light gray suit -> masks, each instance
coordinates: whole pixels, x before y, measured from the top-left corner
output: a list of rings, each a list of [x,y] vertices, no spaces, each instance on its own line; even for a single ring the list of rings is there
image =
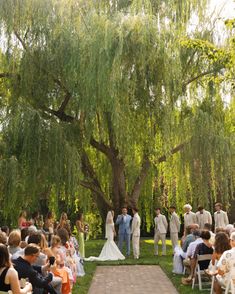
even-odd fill
[[[203,229],[205,224],[207,223],[212,224],[212,218],[210,212],[203,209],[202,214],[200,211],[196,212],[196,222],[199,226],[200,229]]]
[[[180,231],[180,223],[179,216],[175,213],[177,212],[173,212],[170,218],[170,234],[173,250],[178,244],[178,234]]]
[[[139,257],[140,252],[139,248],[140,238],[140,229],[141,221],[140,217],[138,213],[135,213],[135,214],[132,221],[132,226],[131,230],[132,236],[132,240],[133,252],[134,258],[138,259]]]
[[[218,211],[220,212],[215,212],[214,214],[215,228],[220,227],[225,228],[229,223],[228,217],[226,212],[222,210]]]
[[[168,225],[165,215],[160,214],[154,218],[155,226],[154,244],[154,248],[155,250],[154,254],[157,255],[158,255],[158,244],[161,239],[162,245],[162,255],[166,255],[166,236]]]
[[[184,228],[188,227],[189,225],[196,224],[196,214],[194,212],[190,211],[190,212],[184,214]]]

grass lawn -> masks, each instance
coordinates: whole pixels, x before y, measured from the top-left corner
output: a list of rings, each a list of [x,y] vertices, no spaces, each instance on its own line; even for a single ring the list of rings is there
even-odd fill
[[[73,294],[87,294],[93,276],[98,265],[133,265],[160,265],[163,270],[171,280],[177,289],[179,293],[185,294],[192,293],[198,294],[200,292],[196,286],[196,290],[192,290],[190,286],[185,286],[181,285],[181,281],[182,275],[176,275],[172,273],[172,252],[171,248],[170,241],[167,241],[167,251],[168,255],[161,257],[162,256],[156,257],[153,254],[153,240],[146,239],[142,239],[140,248],[141,252],[141,256],[139,260],[134,260],[133,258],[129,258],[123,261],[101,262],[85,262],[85,269],[86,275],[78,280],[79,281],[74,288]],[[86,256],[98,256],[100,252],[105,241],[101,240],[90,240],[86,242]]]

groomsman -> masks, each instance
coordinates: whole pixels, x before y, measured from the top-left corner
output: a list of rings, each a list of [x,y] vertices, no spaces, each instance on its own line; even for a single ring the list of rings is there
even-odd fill
[[[170,236],[172,244],[173,250],[178,244],[178,234],[180,231],[180,222],[179,217],[176,213],[176,207],[174,206],[170,206],[169,210],[171,215],[170,218]]]
[[[162,256],[165,255],[166,255],[166,236],[168,225],[167,221],[165,216],[161,214],[161,212],[160,208],[156,208],[155,210],[156,216],[154,219],[155,225],[154,246],[154,253],[157,257],[158,253],[158,244],[161,239],[162,245]]]
[[[229,223],[228,217],[226,212],[222,210],[222,205],[221,203],[217,203],[216,202],[215,207],[216,212],[214,214],[215,230],[218,227],[225,228]]]
[[[198,211],[196,213],[196,222],[199,226],[199,229],[204,229],[205,224],[210,224],[211,226],[212,222],[211,212],[210,214],[210,212],[205,210],[203,206],[198,206]]]
[[[195,213],[190,210],[192,210],[192,206],[190,204],[186,204],[185,206],[184,204],[184,208],[183,206],[185,212],[184,217],[184,229],[189,226],[196,223],[196,215]]]
[[[140,229],[141,221],[140,217],[138,213],[138,209],[136,208],[132,208],[132,211],[134,216],[132,222],[131,235],[132,233],[132,241],[133,251],[134,259],[139,259],[140,252],[139,248],[140,238]]]

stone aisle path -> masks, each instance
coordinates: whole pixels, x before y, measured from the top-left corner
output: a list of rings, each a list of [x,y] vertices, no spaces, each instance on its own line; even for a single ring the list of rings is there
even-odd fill
[[[178,293],[171,282],[166,275],[159,266],[151,265],[141,266],[143,265],[133,265],[131,266],[98,266],[94,275],[91,286],[88,293],[89,294],[148,294],[152,293],[157,294],[176,294]]]

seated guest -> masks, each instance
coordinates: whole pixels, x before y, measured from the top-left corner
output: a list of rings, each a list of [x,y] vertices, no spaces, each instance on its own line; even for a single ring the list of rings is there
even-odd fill
[[[221,294],[222,292],[222,287],[224,287],[226,288],[228,281],[229,283],[231,269],[234,268],[235,260],[235,232],[233,232],[230,237],[230,239],[231,249],[224,252],[219,260],[218,265],[217,263],[218,272],[214,286],[214,291],[215,289],[216,294]]]
[[[38,232],[31,235],[28,240],[29,243],[33,243],[37,245],[39,247],[40,251],[39,255],[35,262],[32,264],[38,266],[42,266],[46,265],[47,261],[48,261],[48,257],[47,253],[51,255],[49,251],[50,251],[47,245],[47,242],[44,235],[42,233]],[[61,292],[62,279],[59,277],[55,277],[54,274],[51,283],[51,285],[60,292]]]
[[[41,240],[42,239],[41,234],[40,232],[37,232],[33,233],[33,234],[29,236],[28,240],[28,244],[32,243],[35,244],[40,248]],[[41,266],[45,265],[47,260],[47,256],[43,253],[41,251],[40,249],[40,251],[38,257],[33,264],[34,265]]]
[[[2,226],[1,229],[2,232],[5,232],[7,237],[9,236],[10,231],[8,226]]]
[[[174,252],[173,269],[173,273],[182,274],[184,270],[183,260],[186,258],[186,253],[190,243],[194,242],[196,238],[195,237],[193,234],[193,231],[198,229],[199,226],[196,224],[192,224],[194,225],[190,225],[185,228],[184,235],[181,240],[181,247],[177,246],[175,247]],[[185,263],[185,267],[188,263],[189,265],[189,259],[188,262]]]
[[[182,246],[182,251],[186,253],[187,251],[190,244],[196,240],[196,238],[194,234],[195,230],[197,233],[199,229],[199,226],[196,224],[194,224],[189,226],[190,228],[190,234],[186,237],[184,242]],[[186,254],[185,253],[185,256],[183,256],[184,259],[186,256]]]
[[[201,238],[203,241],[203,242],[197,245],[194,255],[194,257],[191,261],[191,272],[194,273],[196,264],[197,256],[198,255],[211,255],[213,254],[213,250],[212,246],[210,242],[210,236],[211,238],[210,232],[206,230],[202,230],[201,234]],[[210,260],[206,260],[202,261],[198,261],[199,267],[200,265],[200,270],[203,270],[208,269],[209,263],[210,265]]]
[[[183,235],[180,242],[181,247],[183,247],[183,245],[185,242],[188,235],[191,234],[191,226],[189,226],[185,228]]]
[[[51,246],[51,250],[54,257],[55,255],[56,261],[56,268],[55,268],[53,273],[57,276],[61,277],[62,279],[62,294],[70,294],[72,289],[72,285],[70,283],[69,272],[72,276],[71,270],[64,265],[65,263],[65,261],[63,259],[63,255],[61,251],[60,250],[61,244],[61,240],[59,236],[55,235],[52,238]]]
[[[32,290],[32,286],[30,283],[26,283],[26,285],[21,290],[17,271],[13,268],[11,264],[8,250],[6,246],[2,244],[0,244],[0,291],[2,291],[7,292],[11,290],[13,294],[26,294]]]
[[[205,224],[203,229],[209,231],[210,232],[210,236],[211,236],[210,240],[209,240],[212,245],[214,245],[215,239],[215,233],[212,232],[212,225],[209,223],[207,223]]]
[[[232,224],[228,224],[225,228],[225,229],[229,236],[230,236],[234,229],[234,228]]]
[[[0,244],[2,244],[6,245],[7,243],[7,236],[5,232],[0,231]]]
[[[21,234],[19,230],[13,230],[10,234],[8,240],[8,248],[9,252],[12,256],[18,252],[20,252],[22,250],[20,246],[21,238]]]
[[[70,269],[69,274],[69,276],[71,284],[72,286],[76,281],[76,275],[77,277],[76,269],[76,265],[75,261],[72,257],[72,249],[69,243],[69,235],[68,231],[64,228],[62,228],[58,230],[57,233],[61,240],[61,245],[59,249],[60,253],[61,256],[65,266]]]
[[[44,266],[33,266],[32,264],[36,261],[39,256],[40,252],[40,250],[38,246],[34,244],[30,244],[28,245],[27,245],[24,251],[24,256],[22,257],[18,257],[18,258],[14,260],[14,266],[18,273],[20,280],[21,278],[25,279],[28,278],[33,287],[33,292],[34,294],[43,292],[41,290],[45,289],[48,292],[52,294],[57,294],[57,293],[51,284],[51,283],[53,276],[50,272],[48,273],[50,269],[50,264],[48,263]]]
[[[20,247],[23,249],[27,246],[26,237],[28,238],[29,233],[28,228],[25,228],[21,229],[21,240]]]
[[[214,248],[214,252],[212,258],[212,265],[214,266],[218,261],[221,257],[223,253],[227,250],[231,249],[230,241],[228,236],[227,234],[223,232],[220,232],[216,234],[215,239]]]
[[[186,285],[191,283],[192,281],[193,276],[195,273],[196,266],[197,260],[197,255],[208,255],[206,254],[212,255],[213,253],[213,249],[211,244],[210,241],[209,242],[211,236],[209,231],[205,230],[202,230],[200,236],[202,240],[202,242],[197,245],[192,258],[190,260],[190,266],[191,274],[188,278],[184,279],[182,279],[182,283]],[[208,269],[209,263],[210,265],[210,260],[206,260],[202,261],[198,261],[198,263],[201,271],[202,270]],[[190,245],[193,244],[192,242]]]
[[[195,241],[191,242],[188,247],[186,254],[186,257],[184,261],[183,262],[184,266],[190,270],[190,274],[188,278],[183,278],[182,281],[183,284],[190,284],[192,281],[192,274],[191,269],[192,267],[191,260],[194,259],[194,256],[196,248],[199,244],[203,242],[202,238],[200,236],[200,232],[199,230],[195,230],[193,233],[194,237],[195,237]]]

